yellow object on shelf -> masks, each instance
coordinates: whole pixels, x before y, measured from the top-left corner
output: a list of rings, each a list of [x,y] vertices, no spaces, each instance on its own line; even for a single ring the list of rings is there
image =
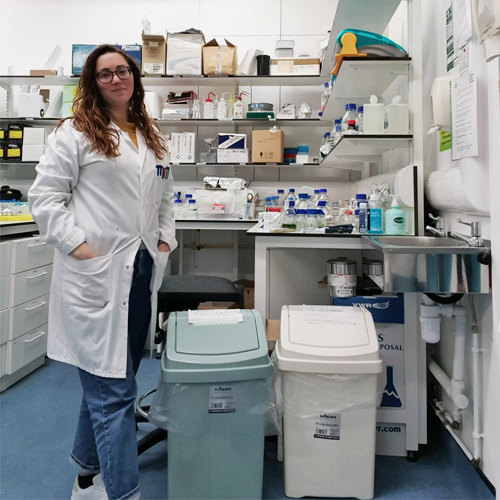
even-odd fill
[[[0,215],[0,221],[7,222],[33,221],[31,214],[23,214],[21,215]]]
[[[355,34],[350,32],[344,34],[341,39],[342,45],[342,49],[340,53],[335,55],[336,61],[336,65],[331,74],[333,75],[337,75],[339,71],[343,61],[344,57],[367,57],[367,53],[358,53],[356,46],[357,42],[357,38]]]

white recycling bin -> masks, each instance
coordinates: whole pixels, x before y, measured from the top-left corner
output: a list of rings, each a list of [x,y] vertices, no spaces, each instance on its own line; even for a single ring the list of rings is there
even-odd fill
[[[288,497],[351,497],[370,500],[374,494],[376,412],[379,396],[377,385],[379,375],[383,369],[375,327],[371,314],[364,308],[332,306],[284,306],[281,315],[281,331],[276,350],[278,372],[277,387],[278,406],[283,416],[285,492]]]

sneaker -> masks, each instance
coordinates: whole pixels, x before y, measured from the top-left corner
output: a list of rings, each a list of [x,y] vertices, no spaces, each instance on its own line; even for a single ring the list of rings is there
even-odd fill
[[[108,500],[108,497],[105,488],[101,473],[93,477],[93,485],[85,489],[79,488],[78,477],[75,480],[72,493],[71,500]]]

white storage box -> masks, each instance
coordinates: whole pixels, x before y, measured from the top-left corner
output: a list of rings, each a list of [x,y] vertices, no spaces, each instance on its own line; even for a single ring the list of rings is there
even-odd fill
[[[372,499],[374,494],[376,410],[380,396],[377,386],[379,376],[383,368],[376,331],[371,315],[366,309],[330,306],[284,306],[282,310],[280,336],[276,351],[279,374],[277,385],[278,407],[283,414],[284,446],[285,494],[290,497],[353,497],[361,499]]]
[[[35,127],[25,127],[23,131],[23,145],[45,145],[45,128]]]
[[[178,75],[202,75],[202,48],[204,44],[204,38],[202,34],[198,33],[169,33],[167,36],[167,75],[171,76]]]
[[[217,163],[224,163],[228,164],[233,163],[248,163],[248,159],[249,157],[248,153],[248,149],[217,149]]]
[[[44,153],[45,146],[43,144],[37,145],[28,145],[24,144],[22,150],[22,161],[26,162],[29,161],[38,162]]]

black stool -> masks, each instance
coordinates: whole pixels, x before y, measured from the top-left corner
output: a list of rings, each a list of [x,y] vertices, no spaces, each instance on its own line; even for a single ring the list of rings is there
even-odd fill
[[[184,276],[168,276],[164,278],[158,293],[158,316],[162,318],[166,314],[177,311],[194,310],[203,302],[235,302],[243,309],[244,296],[231,281],[225,278],[205,276],[182,275]],[[165,430],[158,428],[143,437],[138,443],[138,454],[140,455],[159,442],[167,439],[169,433]],[[163,342],[166,334],[163,330],[163,321],[160,319],[158,331],[155,342],[159,344]],[[149,406],[140,406],[143,399],[157,390],[153,389],[139,399],[138,405],[143,412],[147,413]],[[144,414],[136,411],[135,418],[137,423],[148,421]]]

